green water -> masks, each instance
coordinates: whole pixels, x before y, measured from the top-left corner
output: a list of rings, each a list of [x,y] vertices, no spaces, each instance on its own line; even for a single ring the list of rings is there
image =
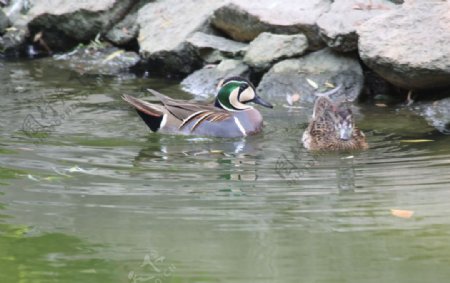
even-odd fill
[[[29,62],[0,62],[0,282],[316,282],[447,282],[450,277],[450,201],[450,137],[438,134],[420,118],[400,106],[388,107],[359,106],[358,123],[368,137],[371,149],[363,153],[312,155],[304,150],[298,140],[310,114],[309,109],[286,109],[282,98],[275,102],[275,110],[261,109],[267,124],[263,134],[245,139],[214,139],[151,134],[137,116],[119,97],[123,93],[144,96],[146,88],[154,88],[173,97],[189,98],[176,83],[151,78],[141,79],[128,74],[113,78],[77,75],[38,60]],[[391,216],[391,209],[409,210],[415,212],[409,219]],[[431,143],[406,143],[401,140],[430,139]]]

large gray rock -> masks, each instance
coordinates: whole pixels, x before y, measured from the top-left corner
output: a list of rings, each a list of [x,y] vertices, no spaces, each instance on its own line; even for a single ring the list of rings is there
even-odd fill
[[[273,63],[283,59],[299,56],[305,52],[308,46],[307,38],[303,34],[289,35],[280,35],[263,32],[250,43],[248,50],[244,58],[245,63],[257,70],[264,70],[269,68]]]
[[[102,46],[91,45],[86,47],[79,47],[68,53],[67,53],[43,59],[50,64],[57,64],[57,66],[66,69],[70,69],[80,74],[99,75],[115,75],[125,71],[137,64],[140,60],[138,53],[126,51],[108,45]]]
[[[446,98],[444,99],[432,102],[426,102],[414,107],[415,111],[425,118],[430,125],[434,127],[440,132],[445,134],[450,135],[450,98]]]
[[[182,89],[185,91],[201,97],[207,97],[214,96],[217,92],[217,86],[221,80],[231,76],[244,76],[248,75],[249,71],[249,67],[244,64],[240,60],[226,59],[219,64],[215,66],[207,66],[202,69],[196,71],[184,79],[181,83]]]
[[[146,4],[154,1],[150,0],[139,0],[121,21],[117,23],[107,32],[106,37],[107,39],[117,45],[125,45],[129,43],[133,40],[137,38],[139,30],[138,24],[137,23],[137,19],[138,11]]]
[[[4,33],[6,28],[10,25],[9,20],[5,13],[0,9],[0,35]]]
[[[257,37],[261,32],[270,32],[278,34],[292,34],[303,33],[308,37],[310,49],[318,49],[324,45],[319,35],[316,21],[320,16],[330,8],[331,0],[318,0],[298,1],[282,0],[278,1],[266,0],[234,0],[215,11],[212,21],[213,25],[227,34],[232,38],[239,41],[250,41]]]
[[[19,52],[19,51],[23,46],[29,33],[27,28],[24,26],[16,26],[18,27],[13,27],[8,30],[1,38],[0,36],[0,51],[7,53],[7,54],[13,52]]]
[[[208,63],[216,63],[226,58],[232,58],[243,57],[248,45],[243,43],[231,40],[218,36],[201,32],[197,32],[187,39],[187,41],[196,51],[203,60]]]
[[[450,13],[448,2],[436,1],[415,1],[411,4],[405,3],[400,8],[374,18],[361,25],[357,30],[359,37],[359,52],[362,60],[385,79],[398,86],[408,89],[422,89],[444,87],[450,86]]]
[[[341,86],[339,90],[330,98],[336,100],[345,100],[354,101],[361,92],[364,80],[362,69],[357,59],[353,57],[335,53],[329,47],[322,50],[312,53],[298,59],[288,59],[275,64],[263,77],[257,89],[259,93],[263,96],[273,100],[280,99],[285,99],[287,95],[300,94],[300,103],[312,103],[315,99],[315,93],[320,92],[326,92],[334,87]]]
[[[358,36],[356,32],[357,27],[369,19],[396,8],[398,6],[387,0],[374,0],[369,4],[362,4],[364,1],[356,0],[335,0],[331,6],[331,9],[320,17],[317,22],[320,30],[320,34],[329,47],[341,52],[347,52],[357,50],[358,40]]]
[[[149,60],[155,66],[161,65],[165,71],[182,73],[186,74],[191,72],[200,66],[201,62],[191,45],[187,44],[187,40],[194,32],[205,30],[207,27],[209,17],[213,14],[214,10],[224,3],[220,0],[189,0],[183,1],[169,0],[146,4],[139,12],[137,22],[140,27],[138,39],[140,47],[140,55]]]
[[[36,33],[42,31],[46,44],[52,49],[66,49],[79,42],[85,42],[93,39],[97,34],[106,32],[116,23],[121,20],[125,13],[134,5],[135,1],[131,0],[107,0],[85,1],[47,0],[35,0],[27,15],[29,21],[28,26],[30,30]]]

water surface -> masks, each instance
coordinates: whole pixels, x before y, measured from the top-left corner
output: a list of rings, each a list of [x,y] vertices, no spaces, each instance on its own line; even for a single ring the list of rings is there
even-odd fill
[[[150,87],[174,97],[189,98],[176,83],[152,78],[137,78],[129,74],[116,77],[81,76],[37,60],[25,62],[0,62],[0,183],[0,282],[409,282],[445,282],[449,279],[450,195],[450,137],[439,134],[422,119],[401,106],[381,107],[362,105],[358,106],[358,123],[368,137],[371,149],[362,153],[332,154],[310,154],[302,148],[299,138],[310,114],[309,109],[286,109],[283,100],[275,101],[275,110],[261,109],[267,124],[262,135],[241,139],[218,139],[151,134],[136,114],[119,98],[122,93],[145,96],[145,89]],[[402,218],[391,215],[391,209],[414,211],[411,218]],[[430,139],[430,142],[410,143],[404,140]]]

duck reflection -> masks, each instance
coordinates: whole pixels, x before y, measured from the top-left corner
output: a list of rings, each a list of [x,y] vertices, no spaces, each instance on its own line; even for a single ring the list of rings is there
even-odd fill
[[[224,139],[184,136],[171,136],[154,134],[148,136],[148,146],[142,148],[134,159],[133,166],[137,168],[145,168],[166,171],[160,174],[164,174],[170,171],[183,175],[188,174],[197,175],[198,177],[205,178],[205,173],[210,171],[209,177],[218,180],[241,180],[252,181],[257,180],[258,176],[257,171],[257,161],[259,156],[263,154],[261,137],[248,137],[240,139]]]

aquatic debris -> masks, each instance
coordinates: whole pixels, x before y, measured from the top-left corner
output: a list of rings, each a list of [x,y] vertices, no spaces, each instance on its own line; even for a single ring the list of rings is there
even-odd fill
[[[400,140],[400,142],[405,143],[421,143],[428,142],[432,142],[435,140],[427,139],[406,139],[404,140]]]
[[[332,83],[327,81],[323,84],[329,88],[335,88],[336,86]]]
[[[407,210],[391,209],[391,215],[396,216],[394,217],[405,218],[411,218],[413,216],[414,212],[415,211]]]
[[[74,173],[77,173],[92,174],[96,169],[87,170],[79,167],[80,166],[76,165],[72,167],[67,169],[60,170],[54,167],[52,168],[54,172],[58,174],[59,175],[67,177],[72,177],[64,172]]]
[[[39,180],[35,177],[30,174],[29,175],[28,173],[27,178],[33,181],[38,181],[39,183]]]
[[[287,94],[286,97],[287,103],[291,106],[295,103],[300,100],[300,95],[297,93],[295,93],[291,95]]]
[[[342,159],[352,159],[355,157],[352,155],[344,157],[340,158]]]
[[[74,166],[68,169],[64,169],[67,171],[71,173],[78,172],[76,173],[81,173],[90,174],[96,170],[95,168],[90,170],[88,170],[81,168],[77,165],[75,166]]]
[[[125,52],[124,50],[118,50],[114,52],[107,56],[103,61],[103,63],[105,63],[112,60],[113,59],[119,56]]]
[[[310,86],[311,85],[314,89],[318,89],[318,84],[312,80],[307,78],[306,79],[306,80]]]

